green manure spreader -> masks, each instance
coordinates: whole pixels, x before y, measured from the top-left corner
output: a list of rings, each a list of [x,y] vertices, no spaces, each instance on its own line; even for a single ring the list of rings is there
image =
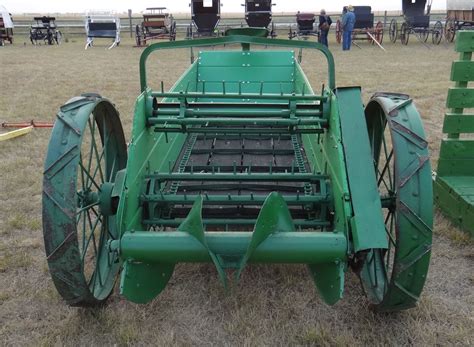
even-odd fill
[[[352,270],[358,274],[370,306],[379,311],[395,311],[414,307],[426,280],[430,256],[433,218],[431,173],[427,143],[419,115],[408,95],[376,93],[364,108],[359,87],[336,88],[335,67],[332,53],[318,43],[281,40],[242,35],[235,29],[228,37],[154,44],[145,49],[140,60],[141,93],[137,98],[130,142],[127,147],[118,113],[110,101],[95,94],[86,94],[72,99],[60,108],[45,162],[43,200],[43,222],[46,253],[54,284],[65,301],[71,306],[89,306],[101,304],[108,298],[120,277],[120,294],[134,303],[148,303],[164,290],[177,263],[212,263],[224,285],[245,275],[245,268],[254,263],[306,264],[323,301],[332,306],[343,297],[345,272]],[[146,71],[147,59],[152,53],[166,49],[185,49],[220,45],[226,48],[201,51],[189,68],[170,90],[149,88]],[[297,58],[299,49],[320,51],[326,59],[328,72],[320,92],[313,90]]]

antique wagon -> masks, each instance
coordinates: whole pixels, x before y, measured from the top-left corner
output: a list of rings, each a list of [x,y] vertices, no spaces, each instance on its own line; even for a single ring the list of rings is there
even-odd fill
[[[295,32],[290,25],[289,37],[290,39],[297,38],[309,39],[312,35],[319,38],[319,30],[318,25],[314,22],[316,22],[317,16],[313,13],[302,13],[298,12],[296,16],[297,28]]]
[[[99,12],[88,12],[86,15],[85,27],[87,38],[85,49],[93,46],[93,42],[95,38],[104,38],[113,39],[113,42],[109,49],[112,49],[120,44],[120,19],[118,15],[111,11],[103,11]]]
[[[0,46],[3,46],[5,41],[9,41],[11,45],[13,42],[13,29],[14,27],[11,15],[6,9],[6,8],[1,5],[0,6]]]
[[[198,37],[207,37],[220,36],[217,28],[221,18],[221,4],[220,0],[192,0],[190,4],[191,10],[192,21],[188,28],[186,37],[190,39]]]
[[[410,35],[414,35],[417,39],[423,43],[426,43],[430,34],[432,37],[432,43],[437,45],[440,44],[443,34],[444,29],[441,21],[436,21],[433,27],[431,24],[431,8],[433,0],[402,0],[402,9],[404,20],[399,30],[398,23],[395,18],[390,22],[389,33],[390,39],[394,44],[399,37],[402,44],[406,45],[408,44]]]
[[[457,31],[461,30],[470,29],[472,30],[474,27],[474,2],[471,0],[447,0],[447,16],[445,26],[445,39],[449,42],[453,42]]]
[[[176,22],[173,17],[167,12],[165,7],[157,7],[155,8],[147,8],[145,13],[143,15],[143,20],[141,24],[136,26],[135,34],[137,46],[143,46],[147,45],[147,42],[151,40],[158,40],[163,39],[173,41],[176,39]]]
[[[62,36],[61,32],[57,28],[56,21],[55,17],[44,16],[42,17],[34,17],[35,24],[32,25],[30,31],[30,40],[32,44],[36,45],[43,40],[45,44],[52,45],[55,43],[59,45],[62,41]]]
[[[274,5],[271,0],[246,0],[244,5],[245,7],[245,19],[248,26],[252,28],[266,28],[269,32],[269,36],[273,38],[277,36],[274,22],[273,21],[273,15],[272,8]]]
[[[383,23],[379,20],[375,26],[374,23],[374,15],[371,6],[354,6],[354,13],[356,17],[356,22],[354,28],[352,40],[367,40],[373,43],[377,42],[380,46],[383,42],[384,28]],[[338,43],[342,43],[342,36],[343,30],[342,25],[342,21],[340,18],[336,23],[336,39]]]

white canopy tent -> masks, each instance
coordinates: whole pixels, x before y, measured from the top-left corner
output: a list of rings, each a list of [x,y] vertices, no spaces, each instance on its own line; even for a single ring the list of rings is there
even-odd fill
[[[10,14],[6,8],[2,5],[0,5],[0,16],[2,17],[5,29],[6,28],[14,28],[14,27]]]

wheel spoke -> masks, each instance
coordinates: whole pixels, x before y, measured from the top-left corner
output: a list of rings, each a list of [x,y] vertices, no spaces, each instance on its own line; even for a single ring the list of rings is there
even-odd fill
[[[390,168],[390,165],[391,159],[393,155],[393,148],[388,156],[388,152],[385,137],[384,135],[383,137],[383,144],[386,161],[386,165],[389,178],[389,179],[391,190],[393,190],[392,176]]]
[[[92,163],[93,151],[92,144],[89,153],[89,157],[86,173],[88,177],[88,179],[86,182],[87,186],[89,186],[89,179],[91,178],[89,174],[89,173],[91,170]],[[88,126],[91,133],[91,138],[93,138],[95,131],[95,121],[92,122],[92,126],[91,123],[91,118],[89,117],[87,123],[88,121]]]
[[[393,156],[393,149],[388,157],[386,162],[380,174],[381,177],[379,178],[378,185],[380,185],[380,179],[384,179],[382,178],[384,177],[386,172],[388,173],[389,177],[389,183],[390,189],[387,190],[392,191],[393,191],[393,183],[391,177],[390,168],[389,168],[391,160]]]
[[[83,265],[84,265],[85,256],[90,242],[93,236],[99,222],[102,222],[99,217],[95,222],[91,229],[90,235],[87,237],[87,241],[85,241],[86,239],[86,237],[83,238],[83,247],[81,259],[82,259]]]
[[[100,192],[101,190],[99,186],[92,177],[86,169],[82,164],[83,163],[79,163],[79,164],[81,168],[84,172],[86,175],[88,179],[88,182],[90,179],[91,183],[89,187],[88,185],[89,189],[94,185],[98,190]]]

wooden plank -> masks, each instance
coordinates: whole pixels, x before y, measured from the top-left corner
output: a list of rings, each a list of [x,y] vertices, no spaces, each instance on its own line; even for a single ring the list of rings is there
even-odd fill
[[[458,114],[448,113],[445,118],[443,128],[443,133],[450,134],[474,133],[474,114]]]
[[[470,88],[449,88],[448,95],[446,107],[449,108],[457,109],[470,108],[474,108],[474,89]]]
[[[457,37],[455,48],[456,52],[473,52],[474,50],[474,31],[468,30],[464,31],[459,31],[456,33]]]
[[[440,154],[440,158],[457,159],[474,159],[474,140],[458,140],[449,139],[442,141]]]
[[[474,81],[474,61],[455,61],[454,63],[453,61],[451,76],[451,80],[457,82],[465,82]]]
[[[28,134],[29,133],[33,130],[33,126],[28,126],[30,127],[23,128],[9,132],[8,133],[0,134],[0,141],[5,141],[11,139]]]

